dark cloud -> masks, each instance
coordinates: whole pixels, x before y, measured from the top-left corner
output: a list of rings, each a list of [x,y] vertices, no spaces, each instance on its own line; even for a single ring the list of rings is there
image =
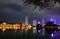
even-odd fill
[[[5,4],[0,4],[0,20],[12,21],[17,22],[23,22],[23,24],[25,20],[24,20],[26,15],[27,16],[29,17],[29,21],[31,24],[33,19],[37,19],[41,20],[43,17],[45,20],[50,18],[51,17],[55,18],[60,19],[60,8],[56,7],[50,9],[52,10],[50,10],[47,8],[40,11],[37,10],[33,11],[32,8],[31,8],[27,6],[23,6],[15,3],[16,4],[12,3],[9,3]]]

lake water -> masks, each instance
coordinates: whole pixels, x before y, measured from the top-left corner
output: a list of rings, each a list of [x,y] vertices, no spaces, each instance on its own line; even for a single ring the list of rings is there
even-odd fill
[[[47,31],[42,29],[37,32],[37,30],[23,30],[25,31],[21,30],[15,31],[10,31],[8,30],[4,32],[0,31],[0,38],[3,39],[3,38],[6,39],[60,39],[60,30],[59,30],[54,33],[49,34],[46,32]]]

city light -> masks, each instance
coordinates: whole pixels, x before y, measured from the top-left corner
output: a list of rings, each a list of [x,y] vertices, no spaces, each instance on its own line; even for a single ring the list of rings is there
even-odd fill
[[[31,29],[32,27],[30,23],[28,26],[28,29]]]
[[[5,25],[8,23],[4,22],[1,24]]]
[[[36,27],[33,27],[33,34],[36,33]]]
[[[21,25],[20,23],[6,23],[6,22],[3,22],[0,24],[0,30],[2,30],[3,32],[8,29],[8,30],[16,30],[17,31],[17,30],[30,30],[33,29],[34,32],[37,30],[39,30],[37,28],[45,30],[47,28],[49,30],[50,28],[55,29],[56,26],[59,26],[56,28],[57,30],[54,31],[54,32],[58,30],[60,30],[60,25],[58,25],[56,24],[56,26],[54,27],[53,27],[55,24],[53,22],[50,22],[50,21],[55,21],[51,18],[50,21],[47,22],[47,25],[46,24],[44,25],[44,19],[42,20],[42,25],[40,25],[40,21],[37,21],[37,20],[33,20],[33,24],[31,25],[31,24],[26,25],[26,23],[22,23]],[[49,26],[49,22],[50,22],[50,24],[51,26]],[[37,24],[39,24],[38,26]],[[26,20],[27,23],[27,20]],[[47,26],[45,27],[45,26]],[[44,25],[44,26],[43,26]],[[53,25],[53,26],[52,26]],[[39,27],[38,27],[39,26]],[[40,32],[40,31],[39,32]]]
[[[26,26],[25,24],[22,24],[22,30],[25,30]]]
[[[6,29],[4,28],[2,29],[3,33]]]
[[[2,29],[2,24],[0,24],[0,29]]]
[[[52,33],[51,36],[52,37],[55,35]]]
[[[9,24],[7,24],[6,27],[6,29],[9,29]]]
[[[55,20],[52,18],[49,20],[53,22]]]
[[[13,29],[13,25],[11,23],[9,26],[9,29]]]
[[[39,22],[38,20],[38,24],[41,24],[40,20]]]
[[[2,31],[4,32],[6,29],[6,25],[7,25],[4,21],[2,24]]]

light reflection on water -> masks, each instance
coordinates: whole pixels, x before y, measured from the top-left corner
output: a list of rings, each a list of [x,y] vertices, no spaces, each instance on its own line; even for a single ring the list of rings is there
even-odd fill
[[[16,31],[10,32],[5,32],[3,33],[2,31],[2,34],[6,35],[6,34],[9,35],[11,34],[9,33],[14,33],[10,35],[12,35],[16,34],[14,35],[19,36],[19,38],[21,34],[22,38],[25,38],[22,36],[29,37],[30,35],[30,39],[32,37],[35,39],[37,36],[38,38],[39,39],[60,39],[60,30],[57,31],[57,32],[49,34],[47,32],[45,29],[41,29],[37,31],[39,32],[37,32],[36,28],[35,30],[29,30],[21,31],[23,30],[18,31],[14,32]],[[33,33],[33,31],[34,31],[34,32]],[[1,32],[0,31],[0,33],[1,33]],[[9,34],[7,34],[7,33],[8,33]],[[17,34],[18,34],[19,35],[17,35]]]
[[[57,31],[50,34],[48,34],[46,30],[40,29],[42,30],[38,31],[38,36],[43,38],[45,35],[46,39],[48,38],[49,39],[60,39],[60,30]]]

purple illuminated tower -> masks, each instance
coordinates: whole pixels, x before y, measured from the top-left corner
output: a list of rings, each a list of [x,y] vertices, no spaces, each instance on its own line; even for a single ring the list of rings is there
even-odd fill
[[[38,24],[41,24],[40,20],[39,22],[38,20]]]

